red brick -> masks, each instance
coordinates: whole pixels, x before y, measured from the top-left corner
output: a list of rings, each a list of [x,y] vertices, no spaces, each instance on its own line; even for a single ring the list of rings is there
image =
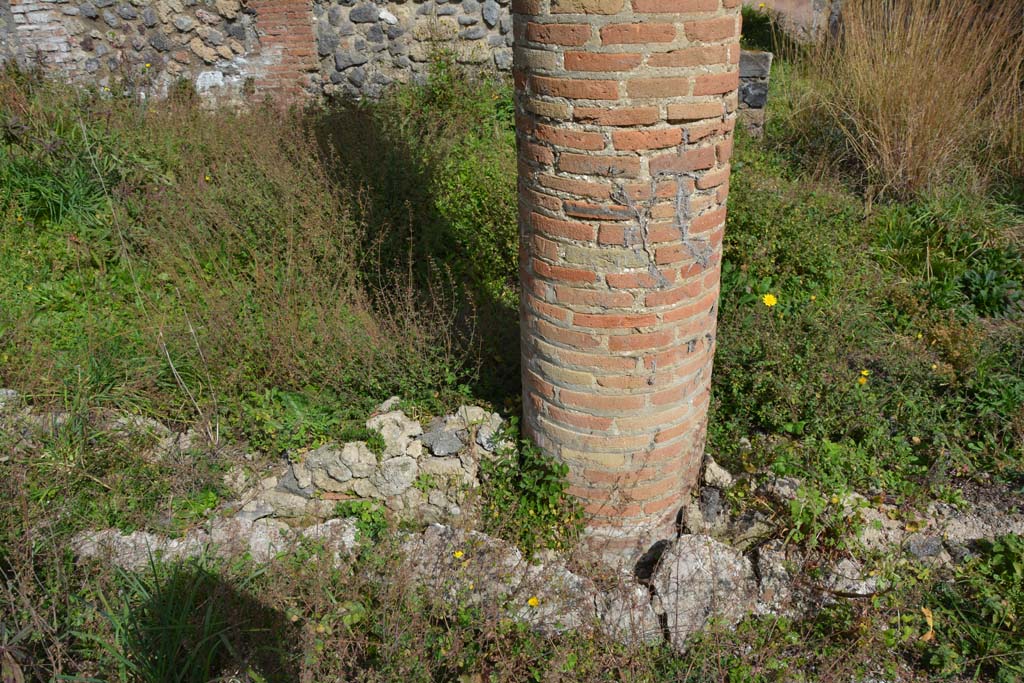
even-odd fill
[[[713,135],[720,134],[727,125],[720,121],[711,121],[708,122],[693,124],[686,126],[686,138],[689,143],[693,143],[701,140]]]
[[[538,15],[541,11],[541,4],[540,0],[512,0],[511,7],[511,11],[516,14],[533,15]]]
[[[691,248],[682,244],[672,244],[660,247],[655,250],[655,261],[660,266],[676,263],[691,259],[693,255]]]
[[[606,276],[606,280],[611,288],[622,289],[651,288],[660,285],[659,280],[647,272],[634,272],[630,273],[611,273]],[[663,275],[669,274],[666,270]]]
[[[547,405],[547,415],[554,420],[568,426],[595,431],[607,431],[611,426],[612,422],[612,418],[597,416],[566,410],[553,405]]]
[[[702,214],[691,220],[690,229],[690,234],[699,234],[724,224],[726,217],[726,209],[723,207],[707,213]]]
[[[643,58],[641,54],[623,53],[601,53],[579,52],[567,52],[564,56],[564,65],[567,70],[572,71],[601,72],[617,72],[628,71],[639,66]]]
[[[533,22],[528,22],[526,32],[527,41],[546,44],[554,44],[566,46],[582,46],[591,38],[591,27],[586,24],[541,24]]]
[[[609,224],[603,224],[599,227],[598,234],[598,243],[602,245],[610,245],[625,246],[626,243],[625,238],[626,229],[623,225]]]
[[[680,508],[680,501],[678,495],[669,495],[659,500],[644,502],[643,509],[645,515],[650,516]],[[677,480],[672,480],[676,487],[680,484]],[[674,511],[670,516],[673,518],[676,517]]]
[[[535,136],[542,141],[563,147],[584,150],[602,150],[607,145],[603,133],[570,130],[543,124],[537,124]]]
[[[633,305],[634,297],[626,292],[622,292],[603,290],[574,288],[558,285],[555,289],[555,298],[559,303],[573,305],[581,305],[606,308],[627,308]]]
[[[655,472],[648,470],[629,470],[613,471],[588,469],[583,471],[583,478],[589,483],[596,485],[611,485],[612,490],[622,487],[628,487],[644,481],[649,481],[652,477],[657,476]]]
[[[630,208],[616,204],[612,205],[568,200],[564,202],[564,213],[569,217],[587,220],[630,221],[636,218],[635,212]]]
[[[719,186],[728,181],[730,173],[730,167],[727,163],[724,167],[710,171],[697,178],[696,183],[697,188],[704,190]]]
[[[739,74],[737,70],[732,72],[720,74],[706,74],[697,76],[694,86],[693,93],[694,96],[722,94],[729,92],[738,88],[739,80]]]
[[[693,13],[714,11],[718,9],[718,0],[633,0],[633,8],[635,12],[642,13]]]
[[[666,427],[659,431],[655,438],[655,444],[661,444],[670,441],[685,434],[691,429],[691,425],[687,423],[682,423],[677,425]]]
[[[661,149],[678,145],[682,142],[682,131],[678,128],[668,128],[666,129],[657,129],[633,131],[617,131],[612,134],[614,148],[625,151]]]
[[[543,165],[551,165],[554,161],[554,155],[551,149],[543,145],[526,142],[520,147],[523,157],[528,160]]]
[[[732,138],[721,142],[716,145],[716,150],[719,163],[727,163],[730,161],[733,151],[733,147],[734,143]]]
[[[690,410],[689,406],[673,406],[667,410],[663,410],[647,414],[633,415],[615,418],[615,426],[619,429],[626,432],[634,432],[638,431],[647,432],[655,431],[667,424],[673,424],[687,417]]]
[[[637,363],[635,358],[615,356],[610,356],[602,352],[598,355],[579,352],[552,346],[550,352],[545,352],[544,356],[569,366],[597,370],[616,372],[623,372],[635,370]]]
[[[654,78],[632,79],[627,84],[629,96],[636,98],[663,98],[680,97],[689,95],[692,82],[690,78],[684,77],[668,77],[664,78]]]
[[[667,43],[675,40],[677,35],[676,26],[672,24],[644,23],[633,23],[631,24],[614,24],[603,27],[600,32],[602,43],[606,45],[623,44]]]
[[[717,291],[713,291],[707,293],[700,299],[690,304],[676,308],[663,314],[663,320],[668,323],[685,320],[698,315],[704,315],[711,314],[715,309],[717,302]]]
[[[571,99],[616,100],[619,96],[619,85],[617,81],[605,80],[589,80],[562,78],[553,78],[545,76],[533,76],[530,81],[534,92],[544,95]]]
[[[596,276],[592,271],[568,267],[551,265],[538,259],[533,259],[533,270],[537,275],[546,279],[567,282],[575,282],[579,283],[588,282],[595,282]]]
[[[694,67],[721,64],[728,62],[728,49],[724,46],[696,46],[665,53],[652,54],[648,59],[648,65],[654,67]]]
[[[624,5],[624,0],[552,0],[551,5],[551,13],[555,14],[564,13],[585,14],[608,15],[615,14],[621,11]]]
[[[645,485],[640,485],[632,487],[624,493],[632,500],[647,501],[660,497],[671,491],[676,490],[678,483],[674,478],[666,478],[666,479]],[[648,511],[645,505],[645,511]]]
[[[686,36],[689,40],[697,42],[711,42],[737,38],[737,19],[733,15],[711,19],[697,21],[685,22],[684,29]]]
[[[617,156],[564,153],[559,157],[558,168],[564,172],[585,175],[593,175],[619,177],[635,177],[640,172],[640,159],[633,156]]]
[[[575,120],[607,126],[624,126],[649,125],[658,122],[660,113],[657,107],[635,107],[610,109],[582,107],[575,107],[573,114]]]
[[[584,223],[556,219],[534,212],[531,216],[531,223],[534,228],[550,236],[580,241],[594,241],[597,229],[592,225]]]
[[[672,343],[674,335],[668,330],[646,333],[635,333],[611,336],[608,339],[608,348],[612,351],[634,351],[660,348]]]
[[[573,317],[573,325],[580,327],[602,329],[625,329],[654,326],[657,322],[657,316],[653,314],[597,314],[575,313]]]
[[[723,115],[723,107],[721,101],[714,102],[702,102],[690,103],[668,104],[668,121],[689,121],[713,118],[721,118]]]
[[[543,339],[577,348],[592,348],[597,347],[599,343],[597,339],[591,335],[557,326],[543,320],[536,320],[537,328]]]
[[[609,412],[615,412],[623,410],[637,410],[643,408],[646,398],[641,395],[603,395],[566,390],[562,390],[559,395],[563,404],[585,409]]]
[[[677,386],[659,392],[651,396],[650,400],[652,405],[657,406],[680,403],[685,399],[687,394],[685,386]]]
[[[645,301],[645,305],[649,307],[657,307],[671,305],[696,297],[702,292],[703,282],[698,280],[679,286],[672,288],[649,293],[646,297]]]
[[[569,323],[570,312],[565,308],[551,304],[529,295],[523,295],[527,305],[530,309],[551,320],[563,323]]]
[[[532,206],[536,208],[541,208],[557,214],[562,208],[562,199],[553,195],[535,191],[527,188],[523,188],[523,197]]]
[[[608,199],[611,194],[611,186],[607,183],[578,180],[573,178],[567,178],[551,175],[541,175],[538,179],[540,184],[550,189],[570,194],[598,199]]]
[[[523,380],[526,388],[540,395],[549,399],[554,399],[554,386],[549,382],[541,378],[531,370],[528,369],[524,371],[524,376]]]
[[[715,165],[715,151],[713,147],[701,147],[703,148],[690,149],[677,153],[661,155],[652,159],[649,164],[651,173],[668,172],[684,173],[711,168]]]

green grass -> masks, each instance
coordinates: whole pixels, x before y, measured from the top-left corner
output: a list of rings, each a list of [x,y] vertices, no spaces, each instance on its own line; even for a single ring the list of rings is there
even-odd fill
[[[952,578],[904,559],[864,557],[896,588],[868,604],[839,603],[811,620],[757,618],[701,636],[684,658],[660,648],[625,648],[591,635],[541,637],[480,608],[442,603],[403,584],[389,544],[396,530],[377,506],[344,503],[339,512],[359,516],[361,532],[381,543],[348,568],[333,567],[315,543],[266,567],[212,561],[124,574],[72,562],[65,541],[81,529],[111,526],[178,534],[201,522],[225,494],[220,476],[233,464],[229,448],[211,456],[203,449],[166,461],[147,457],[153,440],[116,438],[102,424],[115,410],[150,416],[280,460],[332,440],[364,440],[379,450],[380,436],[363,428],[364,417],[382,400],[397,393],[409,411],[424,419],[466,400],[518,410],[515,157],[510,87],[503,81],[475,78],[441,55],[426,84],[397,88],[379,104],[331,106],[285,117],[263,109],[244,114],[203,112],[182,98],[158,106],[69,94],[18,74],[0,78],[0,288],[0,385],[18,388],[35,407],[67,411],[67,427],[16,448],[15,433],[0,433],[0,449],[11,452],[0,485],[0,653],[39,678],[125,680],[206,680],[233,668],[257,680],[446,681],[481,673],[483,680],[690,680],[771,681],[886,675],[1019,676],[1019,540],[984,547]],[[834,495],[853,490],[890,495],[912,508],[978,477],[1018,488],[1024,479],[1024,328],[1020,323],[1022,205],[1011,187],[924,194],[903,202],[875,203],[841,169],[817,164],[829,131],[803,125],[797,91],[775,84],[765,141],[739,136],[731,185],[708,449],[733,472],[800,476],[804,492],[780,525],[791,541],[830,557],[855,552]],[[579,517],[565,498],[564,470],[526,445],[483,468],[487,529],[537,549],[571,544]],[[921,606],[936,616],[934,640],[919,640],[929,630]],[[790,75],[783,61],[774,68],[783,86]]]
[[[737,469],[765,469],[810,479],[828,492],[874,489],[905,496],[921,495],[954,476],[979,472],[1018,473],[1024,461],[1020,439],[1022,357],[1019,309],[1013,303],[1020,253],[1008,238],[1023,216],[1017,208],[976,197],[947,197],[868,208],[842,186],[813,180],[793,170],[782,156],[749,143],[740,145],[734,169],[723,264],[722,295],[710,435],[711,450]],[[1002,283],[1002,297],[979,298],[967,275],[994,264],[990,279]],[[779,303],[767,308],[760,299],[771,292]],[[740,447],[742,436],[755,441],[753,452]],[[988,253],[1015,255],[988,262]]]

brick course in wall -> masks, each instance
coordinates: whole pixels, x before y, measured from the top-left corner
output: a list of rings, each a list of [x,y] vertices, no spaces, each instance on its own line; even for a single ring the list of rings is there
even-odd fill
[[[247,6],[256,15],[261,52],[266,55],[274,55],[273,64],[265,67],[253,83],[254,90],[262,95],[285,101],[297,100],[313,91],[312,78],[318,68],[312,22],[312,3],[308,0],[249,0]]]
[[[570,465],[571,492],[582,500],[587,516],[589,545],[607,554],[636,556],[657,539],[671,537],[677,514],[698,477],[703,453],[715,337],[722,241],[739,78],[739,0],[513,0],[519,157],[524,428],[543,450]]]

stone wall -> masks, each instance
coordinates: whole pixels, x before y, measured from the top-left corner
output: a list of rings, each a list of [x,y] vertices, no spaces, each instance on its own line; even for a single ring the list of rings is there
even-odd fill
[[[773,60],[773,53],[763,51],[745,51],[741,52],[740,65],[739,106],[739,121],[756,136],[762,135],[765,121],[765,110],[767,102],[771,64]]]
[[[512,29],[507,0],[421,0],[380,5],[350,0],[318,0],[313,7],[320,81],[323,92],[330,94],[377,96],[385,86],[396,80],[404,81],[423,73],[432,53],[438,50],[452,50],[459,62],[493,66],[500,70],[510,70],[512,61]]]
[[[24,65],[40,65],[51,74],[100,89],[125,89],[162,98],[179,79],[190,82],[203,99],[215,104],[239,103],[266,96],[288,100],[320,94],[377,97],[389,83],[423,76],[432,53],[443,49],[454,53],[458,61],[507,72],[512,68],[513,36],[509,0],[395,0],[375,3],[365,0],[95,0],[0,0],[0,61],[16,59]],[[757,109],[761,94],[754,83],[740,103],[741,109]],[[746,82],[748,69],[744,65],[742,77]]]
[[[764,6],[778,14],[784,27],[792,34],[802,39],[811,39],[821,35],[825,31],[834,31],[839,19],[841,0],[744,0],[747,6],[759,8]]]
[[[152,2],[117,0],[15,0],[10,6],[14,29],[8,36],[8,55],[25,66],[38,66],[56,76],[103,90],[127,90],[147,95],[163,96],[180,78],[191,82],[199,93],[213,101],[245,98],[271,61],[260,53],[253,14],[243,9],[238,0],[219,0],[203,4],[192,0],[159,0]]]

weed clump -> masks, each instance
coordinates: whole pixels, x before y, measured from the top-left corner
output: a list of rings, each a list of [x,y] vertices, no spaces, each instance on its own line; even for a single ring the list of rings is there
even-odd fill
[[[876,194],[903,198],[954,185],[981,187],[1002,173],[1021,176],[1024,145],[1024,20],[1024,4],[1018,1],[992,2],[985,0],[909,0],[894,3],[883,0],[855,0],[843,3],[840,31],[810,46],[791,49],[803,82],[793,130],[799,138],[816,137],[819,141],[810,143],[853,172]]]

